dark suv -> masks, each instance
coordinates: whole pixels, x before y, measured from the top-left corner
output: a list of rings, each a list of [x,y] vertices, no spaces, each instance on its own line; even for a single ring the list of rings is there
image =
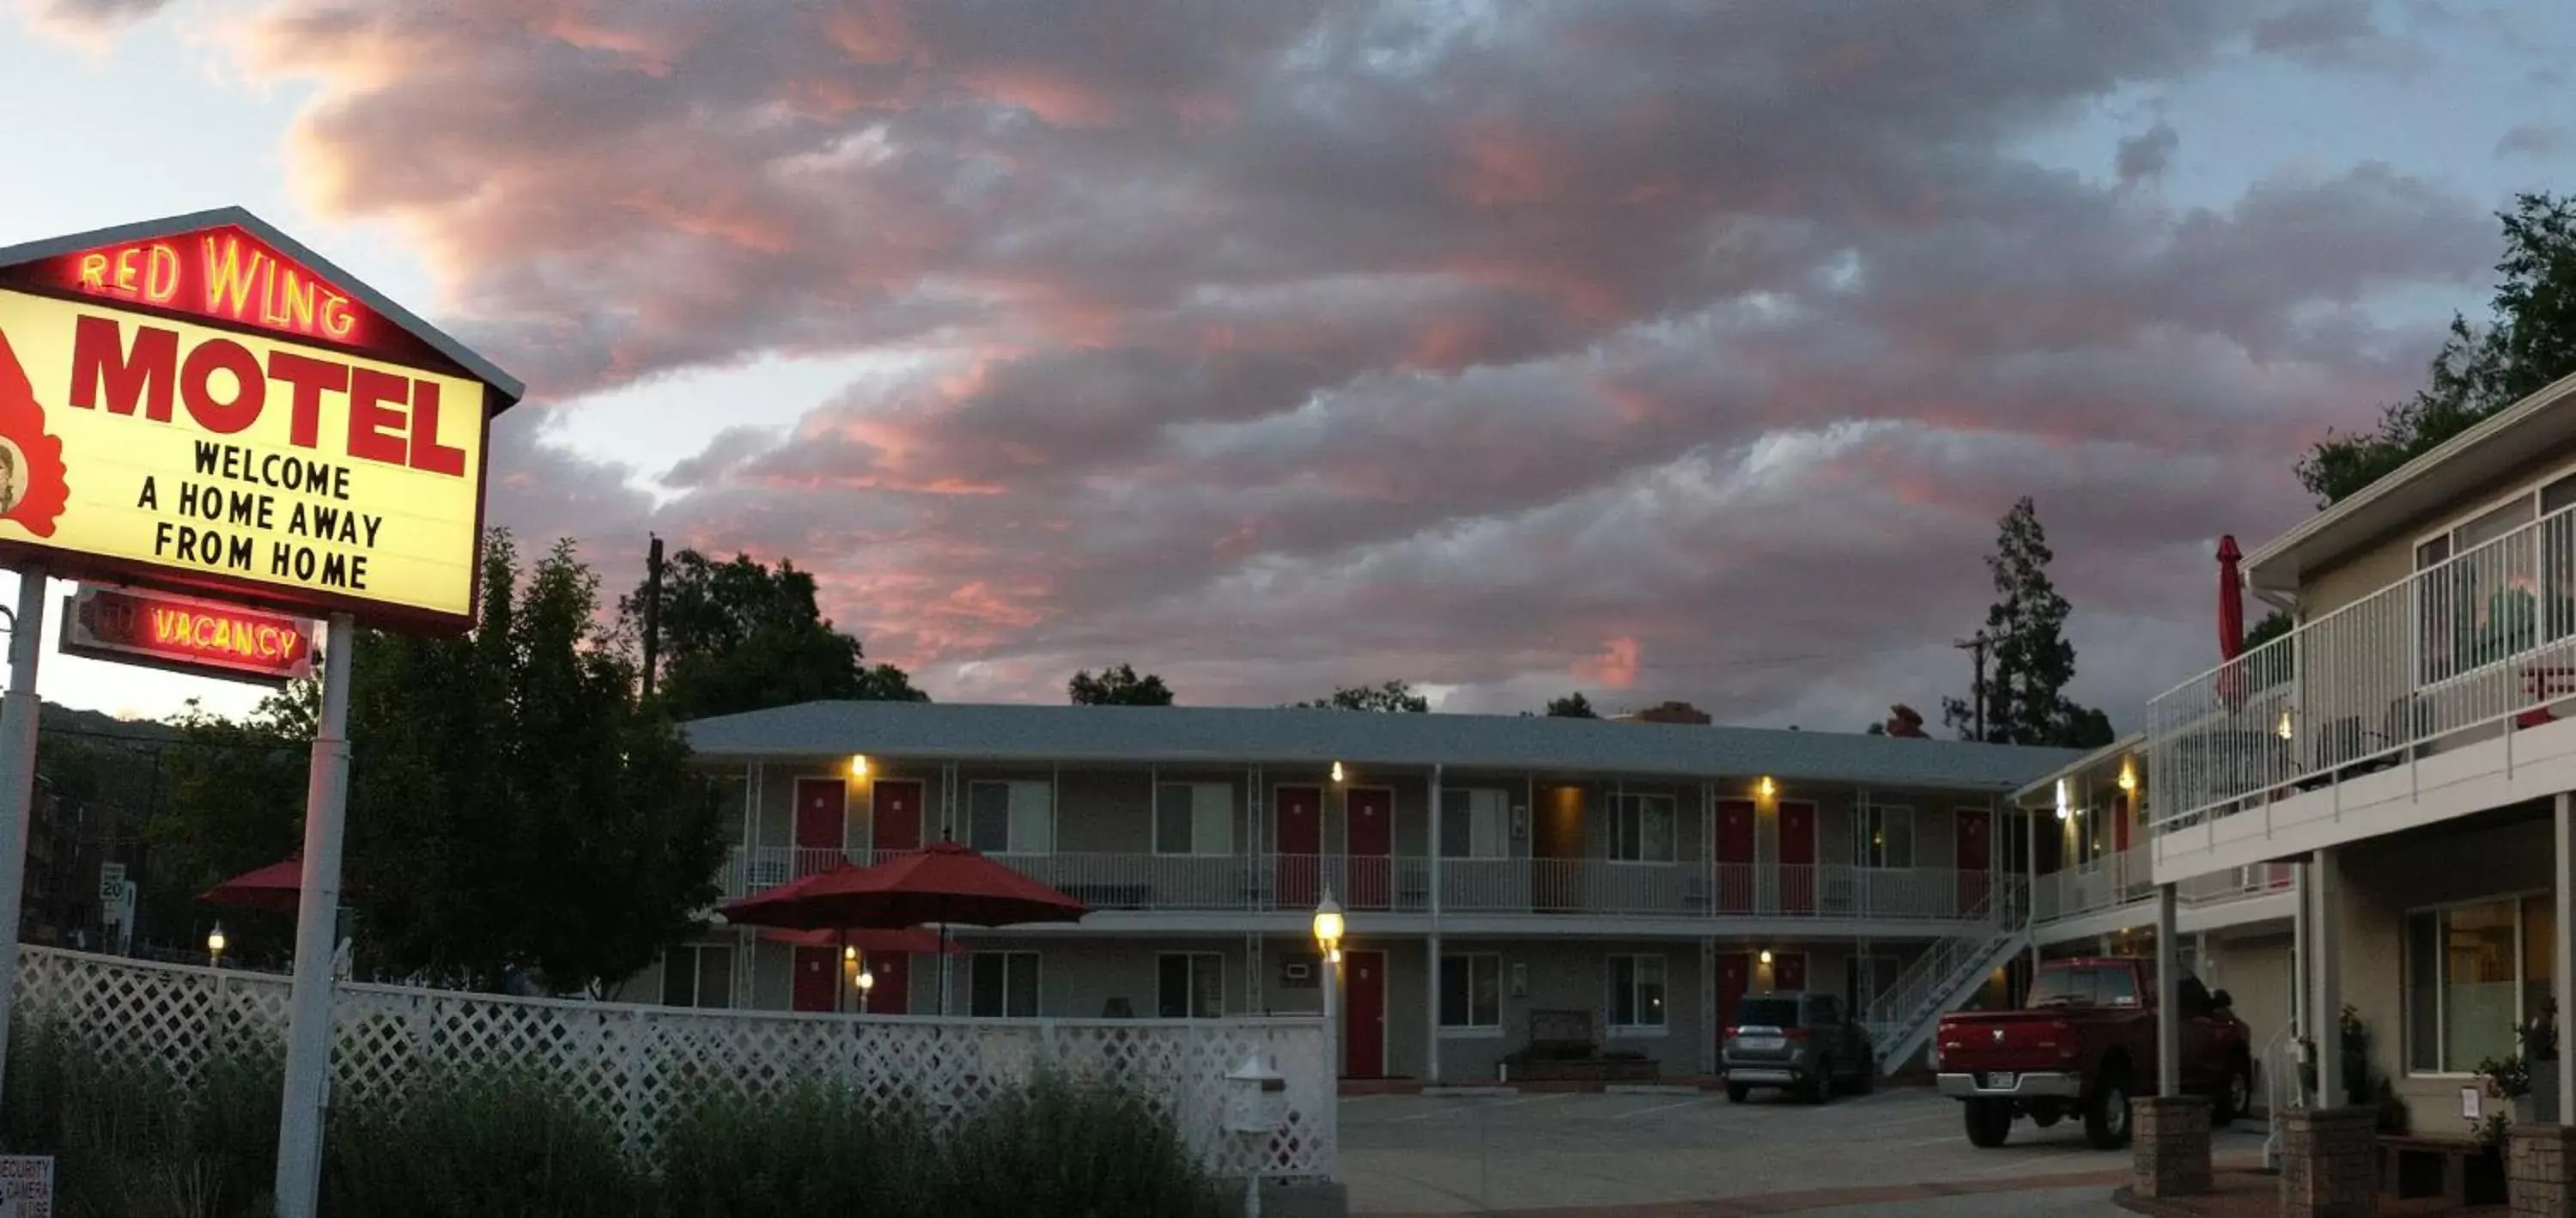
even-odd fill
[[[1753,1086],[1772,1086],[1810,1102],[1822,1102],[1839,1086],[1866,1093],[1875,1085],[1875,1051],[1863,1028],[1847,1019],[1841,999],[1831,993],[1783,992],[1741,999],[1733,1024],[1723,1029],[1722,1062],[1728,1100],[1741,1103]]]

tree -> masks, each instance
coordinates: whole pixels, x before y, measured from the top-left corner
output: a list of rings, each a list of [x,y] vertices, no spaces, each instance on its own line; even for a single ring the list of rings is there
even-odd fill
[[[359,631],[352,656],[347,891],[360,916],[359,965],[376,976],[423,977],[473,988],[497,989],[508,975],[532,973],[555,992],[587,991],[632,974],[694,931],[696,913],[711,903],[724,840],[713,787],[689,769],[685,745],[659,703],[635,701],[636,670],[597,629],[597,580],[563,542],[524,575],[509,536],[495,533],[485,544],[481,620],[462,638],[421,638]],[[283,856],[300,839],[304,773],[314,722],[314,685],[294,686],[243,724],[194,715],[173,754],[179,782],[152,833],[204,881]]]
[[[1138,675],[1131,665],[1123,663],[1114,667],[1104,667],[1096,678],[1087,670],[1079,670],[1068,683],[1068,695],[1072,705],[1170,706],[1174,701],[1174,694],[1157,674]]]
[[[2286,611],[2275,609],[2246,631],[2241,642],[2240,654],[2249,653],[2269,642],[2290,633],[2296,624]]]
[[[682,550],[666,565],[659,621],[661,678],[656,691],[673,718],[682,721],[821,700],[928,701],[903,670],[888,664],[867,665],[859,640],[838,630],[819,611],[815,578],[782,559],[774,569],[743,554],[720,564],[693,550]],[[632,643],[640,643],[644,586],[619,601],[620,633]]]
[[[1328,697],[1294,704],[1299,707],[1381,712],[1426,713],[1429,709],[1428,698],[1413,694],[1409,681],[1391,680],[1377,686],[1349,686],[1338,689]]]
[[[2505,247],[2487,326],[2480,330],[2455,313],[2447,338],[2429,365],[2427,385],[2408,400],[2386,408],[2375,429],[2358,433],[2331,432],[2298,463],[2300,481],[2325,507],[2351,495],[2415,458],[2576,369],[2576,196],[2518,195],[2513,210],[2499,213]]]
[[[1998,598],[1988,614],[1981,633],[1991,642],[1990,668],[1981,687],[1972,688],[1969,699],[1944,698],[1944,721],[1964,738],[1990,742],[2094,748],[2112,741],[2107,715],[2074,703],[2062,693],[2075,674],[2075,650],[2062,631],[2072,606],[2055,589],[2046,569],[2053,558],[2032,499],[2025,495],[2000,521],[1996,552],[1986,559]],[[1976,734],[1979,705],[1983,705],[1983,736]]]
[[[1547,717],[1558,717],[1588,719],[1596,719],[1600,717],[1584,693],[1577,691],[1565,696],[1550,700],[1546,705],[1544,713]]]

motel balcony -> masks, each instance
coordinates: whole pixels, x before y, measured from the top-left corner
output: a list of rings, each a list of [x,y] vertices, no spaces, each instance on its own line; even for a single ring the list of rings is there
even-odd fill
[[[2562,510],[2416,571],[2162,694],[2150,703],[2148,748],[2157,807],[2151,826],[2157,876],[2178,881],[2227,871],[2576,788],[2576,608],[2576,509]]]
[[[1939,921],[1982,920],[1998,909],[2018,918],[2020,877],[1949,868],[1624,861],[1598,858],[1511,857],[1438,859],[1440,912],[1457,915],[1564,915],[1674,919],[1739,917]],[[1430,913],[1435,861],[1425,856],[1209,855],[1060,852],[994,854],[996,860],[1104,911],[1308,914],[1327,889],[1351,911]],[[866,850],[738,846],[731,849],[718,883],[725,899],[736,899],[848,861],[871,862]]]

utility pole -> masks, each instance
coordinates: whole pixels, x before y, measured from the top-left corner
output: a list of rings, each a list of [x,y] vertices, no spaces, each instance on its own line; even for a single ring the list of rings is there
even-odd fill
[[[650,697],[654,690],[658,647],[658,625],[664,558],[663,542],[659,537],[648,533],[648,569],[643,608],[642,672],[641,684],[643,696]]]
[[[1996,641],[1981,629],[1969,639],[1954,642],[1954,647],[1970,651],[1973,658],[1973,678],[1971,699],[1973,707],[1974,737],[1981,742],[1986,740],[1984,711],[1987,694],[1987,662],[1989,650]]]

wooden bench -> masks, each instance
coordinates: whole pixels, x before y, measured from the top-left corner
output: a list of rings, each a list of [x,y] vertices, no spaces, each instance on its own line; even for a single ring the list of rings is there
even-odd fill
[[[2440,1197],[2455,1206],[2503,1203],[2501,1159],[2496,1148],[2468,1138],[2383,1134],[2376,1137],[2382,1196],[2393,1199]]]

